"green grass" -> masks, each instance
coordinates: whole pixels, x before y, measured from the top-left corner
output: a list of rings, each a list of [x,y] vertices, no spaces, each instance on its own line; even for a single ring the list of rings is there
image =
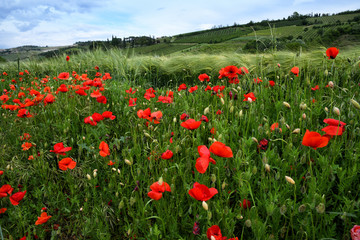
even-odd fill
[[[6,71],[8,76],[1,75],[0,88],[11,92],[9,104],[22,92],[31,100],[35,98],[26,89],[31,87],[45,95],[44,86],[49,86],[56,102],[45,106],[43,102],[27,108],[34,116],[30,118],[18,118],[17,112],[0,108],[0,141],[3,146],[0,150],[1,185],[10,184],[14,189],[13,193],[26,190],[25,196],[18,206],[13,206],[7,197],[0,198],[0,208],[7,208],[6,212],[0,215],[0,224],[4,239],[19,239],[27,234],[30,239],[36,235],[41,239],[128,239],[202,239],[206,239],[206,230],[213,225],[218,225],[224,236],[242,239],[349,239],[351,227],[359,223],[359,201],[358,184],[360,127],[359,123],[360,111],[350,103],[350,98],[360,102],[359,89],[360,85],[359,48],[342,49],[335,60],[327,60],[324,48],[304,53],[276,52],[265,54],[245,54],[226,52],[203,54],[199,48],[195,54],[175,53],[170,56],[143,56],[119,50],[85,52],[71,56],[68,63],[63,56],[44,61],[20,61],[20,71],[29,70],[29,76],[25,73],[20,81],[16,63],[0,64],[0,73]],[[68,92],[55,93],[60,85],[82,85],[84,81],[52,79],[60,73],[74,71],[95,80],[97,72],[111,74],[112,79],[102,81],[107,102],[103,105],[88,95],[98,87],[91,86],[87,96],[78,96],[70,86]],[[333,137],[325,147],[316,150],[301,144],[306,129],[324,134],[325,118],[339,119],[347,124],[343,135]],[[215,139],[229,146],[234,154],[232,158],[223,158],[210,153],[217,165],[211,164],[203,175],[196,171],[195,162],[199,156],[198,146],[205,145],[209,148]],[[207,202],[209,209],[205,210],[201,203],[187,194],[195,182],[216,188],[219,192]],[[246,66],[251,73],[239,77],[239,84],[229,84],[226,78],[218,79],[220,69],[229,65]],[[65,154],[77,163],[75,169],[64,171],[59,169],[58,162],[65,157],[50,152],[59,141],[72,150]],[[171,192],[165,192],[160,200],[156,201],[148,197],[149,187],[161,178],[171,186]],[[198,129],[188,130],[180,126],[180,117],[184,112],[197,121],[205,114],[210,122],[202,122]],[[84,123],[84,117],[110,110],[117,117],[113,120],[106,119],[93,126]],[[164,113],[159,125],[137,116],[137,111],[146,108]],[[210,91],[203,91],[207,85],[225,85],[222,99]],[[44,206],[51,218],[43,225],[34,225]],[[99,145],[103,140],[110,145],[110,156],[100,157]],[[174,92],[173,103],[156,102],[159,96],[164,96],[169,89]],[[35,145],[26,151],[22,150],[23,141],[20,136],[28,132],[32,137],[27,141]],[[199,89],[192,93],[176,90],[183,82],[189,87],[197,85]],[[144,100],[144,93],[150,86],[156,90],[156,99]],[[253,92],[257,98],[253,103],[242,101],[247,92]],[[269,143],[266,150],[259,149],[255,140],[267,139]],[[168,160],[161,159],[159,155],[169,149],[175,154]],[[210,77],[210,82],[199,82],[198,75],[206,72]],[[296,65],[301,69],[297,78],[289,70]],[[199,222],[200,236],[193,234],[194,222]],[[240,207],[244,199],[251,201],[251,207],[247,209]],[[129,107],[129,97],[137,97],[136,107]],[[281,130],[270,131],[271,124],[278,122]],[[138,90],[133,96],[124,91],[131,87]],[[295,182],[294,186],[287,182],[284,177],[289,175]],[[260,77],[264,81],[256,85],[252,79]],[[47,75],[50,79],[46,84],[39,82]],[[332,111],[333,107],[339,108],[340,116]],[[325,87],[330,81],[334,82],[334,88]],[[277,84],[273,87],[268,86],[270,79]],[[286,108],[282,102],[288,102],[292,108]],[[291,133],[297,128],[301,129],[299,134]],[[319,84],[319,91],[310,90]],[[215,134],[209,133],[212,128],[217,129]],[[112,166],[107,165],[110,160],[116,163]],[[238,97],[231,100],[229,93]],[[12,83],[16,90],[9,89]],[[31,154],[35,159],[27,160]]]

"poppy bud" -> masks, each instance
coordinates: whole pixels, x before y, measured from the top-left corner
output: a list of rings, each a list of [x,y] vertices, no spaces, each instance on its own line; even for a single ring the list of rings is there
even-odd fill
[[[300,128],[296,128],[295,131],[294,129],[292,133],[295,134],[299,134],[300,132]]]
[[[325,212],[325,205],[322,203],[321,203],[316,207],[316,211],[321,214]]]
[[[271,171],[270,166],[269,164],[265,164],[265,169],[268,173],[269,172]]]
[[[206,107],[204,110],[204,115],[208,114],[209,112],[209,107]]]
[[[91,180],[91,178],[90,174],[87,174],[86,176],[88,180]]]
[[[174,117],[173,120],[174,123],[178,122],[177,121],[176,117]]]
[[[303,110],[304,110],[308,107],[307,106],[305,103],[301,103],[300,105],[300,109]]]
[[[158,181],[158,184],[161,185],[163,184],[163,178],[161,176]]]
[[[295,182],[291,177],[285,176],[286,181],[291,184],[294,185],[295,183]]]
[[[252,137],[252,140],[256,143],[258,144],[258,140],[254,137]]]
[[[243,110],[240,110],[239,115],[240,118],[242,118],[243,114]]]
[[[83,207],[82,207],[78,210],[83,211]]]
[[[285,124],[288,129],[290,129],[290,126],[287,124]]]
[[[202,206],[207,212],[208,210],[208,204],[204,201],[202,201]]]
[[[290,109],[291,107],[289,103],[284,101],[283,104],[284,106]]]
[[[82,139],[85,140],[85,136],[83,136]]]
[[[231,106],[230,108],[230,112],[231,114],[234,110],[234,106]]]
[[[7,164],[6,169],[9,170],[11,166],[9,164],[8,166]]]
[[[93,173],[93,177],[96,178],[97,174],[97,172],[95,170]]]
[[[217,175],[213,174],[211,176],[211,180],[214,184],[216,181],[216,176]]]
[[[127,159],[124,160],[127,165],[131,166],[132,164],[132,162]]]
[[[329,73],[327,69],[324,71],[324,75],[327,76],[329,75]]]
[[[329,111],[327,107],[324,108],[324,109],[327,113]]]
[[[223,98],[222,99],[221,97],[221,102],[224,106],[225,102]]]
[[[339,108],[335,107],[333,107],[333,113],[337,115],[338,116],[340,116],[340,112]]]
[[[224,179],[224,182],[222,184],[222,190],[224,190],[226,186],[226,183]]]
[[[124,202],[122,199],[118,206],[118,209],[121,210],[124,206]]]
[[[350,101],[352,105],[356,108],[360,110],[360,104],[356,101],[353,99],[350,100]]]
[[[304,112],[302,115],[302,119],[305,120],[306,118],[306,114]]]
[[[147,137],[151,138],[151,137],[149,133],[146,132],[143,134]]]
[[[334,87],[334,83],[331,81],[329,81],[328,84],[330,88],[333,88]]]
[[[112,168],[112,171],[116,171],[116,168]]]
[[[131,206],[136,202],[136,198],[132,197],[130,197],[130,201],[129,202]]]
[[[248,219],[245,221],[245,225],[249,228],[251,227],[251,221],[252,220]]]

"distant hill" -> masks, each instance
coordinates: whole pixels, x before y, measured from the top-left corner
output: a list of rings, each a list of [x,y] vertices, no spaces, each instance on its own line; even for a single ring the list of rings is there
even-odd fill
[[[335,45],[338,47],[350,47],[354,45],[360,45],[360,10],[348,11],[335,14],[312,14],[302,15],[296,12],[286,18],[275,20],[264,20],[260,22],[250,22],[246,24],[235,24],[231,26],[215,26],[211,29],[157,38],[153,36],[146,36],[119,38],[115,36],[105,41],[96,41],[78,42],[70,46],[49,47],[25,46],[10,49],[0,50],[0,60],[13,61],[19,59],[30,59],[47,58],[67,54],[65,55],[75,54],[80,51],[86,51],[100,48],[104,49],[117,48],[129,50],[136,54],[155,55],[167,55],[180,52],[205,52],[209,53],[221,51],[248,52],[275,50],[283,50],[298,51],[300,48],[304,50],[319,46],[328,46]]]

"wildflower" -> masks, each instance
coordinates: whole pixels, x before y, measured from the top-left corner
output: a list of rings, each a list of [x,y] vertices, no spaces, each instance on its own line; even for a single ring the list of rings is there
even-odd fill
[[[170,150],[166,150],[163,154],[162,152],[161,158],[165,160],[167,160],[171,158],[172,158],[173,154],[174,153]]]
[[[233,155],[231,148],[227,146],[223,143],[219,142],[215,142],[210,146],[209,151],[218,156],[226,158],[230,158],[234,156]]]
[[[188,89],[187,88],[186,84],[182,84],[178,87],[178,91],[184,90]]]
[[[198,151],[200,156],[196,161],[195,167],[199,173],[203,174],[204,173],[205,173],[208,167],[210,162],[214,164],[216,164],[216,161],[209,156],[211,155],[209,149],[204,145],[200,145],[202,146],[198,146]]]
[[[11,195],[9,199],[10,199],[11,204],[15,206],[19,204],[19,203],[24,197],[26,193],[26,189],[24,192],[19,192],[15,193],[12,195]]]
[[[254,78],[254,83],[259,84],[260,82],[264,82],[259,78]]]
[[[47,95],[44,99],[44,103],[45,105],[53,103],[55,101],[55,97],[51,94],[47,94]]]
[[[7,210],[7,208],[1,208],[0,210],[0,214],[2,214],[6,212]]]
[[[7,195],[11,195],[11,194],[14,189],[15,188],[10,187],[12,186],[8,184],[3,185],[0,189],[0,198],[5,197],[7,197]]]
[[[281,134],[282,130],[283,129],[279,128],[279,123],[275,122],[277,123],[273,123],[270,128],[271,132],[276,130],[277,128]]]
[[[97,97],[96,100],[97,102],[105,104],[107,103],[107,98],[104,96],[99,96],[101,97]]]
[[[317,148],[321,148],[327,146],[329,139],[329,138],[325,136],[321,136],[319,133],[315,132],[311,132],[308,130],[306,130],[306,132],[304,136],[303,135],[302,145],[312,147],[315,151]]]
[[[211,226],[211,227],[207,229],[207,236],[208,240],[214,240],[212,239],[219,240],[226,240],[227,238],[225,236],[223,237],[220,229],[218,225],[215,225]]]
[[[293,67],[291,70],[291,71],[297,78],[299,75],[299,68],[297,67]]]
[[[202,121],[209,122],[208,118],[204,115],[202,115],[202,118],[201,116],[200,121]]]
[[[338,49],[334,47],[331,47],[326,50],[326,54],[328,57],[328,59],[335,59],[339,52],[339,49]]]
[[[218,190],[214,188],[208,188],[207,186],[200,184],[197,182],[195,182],[192,189],[189,190],[189,195],[195,199],[201,201],[206,201],[210,199],[219,192],[218,191]]]
[[[181,126],[190,130],[192,130],[196,129],[201,125],[201,121],[196,121],[193,119],[189,119],[181,123]]]
[[[106,157],[106,156],[110,155],[109,147],[107,143],[103,141],[102,141],[99,146],[100,152],[99,152],[102,157]]]
[[[244,209],[247,209],[251,207],[251,202],[249,200],[245,199],[244,198],[242,204],[239,205]]]
[[[157,200],[161,199],[163,195],[162,194],[166,191],[171,192],[171,189],[168,183],[158,180],[160,181],[153,183],[150,187],[151,190],[152,191],[148,192],[148,196],[153,199],[156,200]]]
[[[38,216],[38,219],[35,223],[35,225],[40,225],[47,222],[52,216],[48,216],[46,212],[42,212],[40,216],[39,218]]]
[[[205,74],[200,74],[198,77],[198,78],[201,82],[206,81],[210,81],[210,79],[208,75],[204,73]]]
[[[200,233],[200,229],[199,222],[195,222],[193,228],[193,234],[195,235],[199,235]]]
[[[67,72],[63,72],[58,75],[58,79],[67,80],[69,78],[70,74]]]
[[[272,88],[273,87],[275,86],[275,82],[271,80],[270,79],[269,84]]]
[[[340,135],[345,131],[345,127],[346,123],[343,122],[335,119],[324,119],[324,122],[330,125],[328,126],[327,126],[320,130],[326,132],[326,134],[331,136]]]
[[[110,118],[108,119],[113,120],[117,117],[110,111],[106,111],[102,113],[102,116],[105,118]]]
[[[125,90],[126,93],[133,94],[136,92],[136,89],[133,90],[131,87],[129,90]]]
[[[192,87],[190,87],[188,91],[191,93],[197,90],[198,88],[197,84],[196,86]]]
[[[183,121],[189,118],[189,115],[185,113],[184,113],[180,116],[180,120]]]
[[[54,145],[54,150],[50,150],[50,152],[53,152],[57,154],[65,156],[66,155],[65,152],[69,151],[73,148],[71,147],[64,147],[64,146],[63,142],[61,142]]]
[[[315,91],[319,89],[319,85],[317,85],[313,88],[310,89],[314,91]]]
[[[231,65],[226,67],[223,70],[223,72],[224,76],[229,78],[230,79],[236,78],[237,77],[238,69],[236,66]]]
[[[267,150],[268,146],[268,140],[264,138],[265,139],[262,139],[259,143],[258,148],[260,148],[262,150]]]
[[[69,158],[65,158],[60,161],[59,161],[58,165],[61,170],[66,171],[68,169],[74,169],[76,165],[76,162],[72,160],[72,159],[68,157]]]
[[[136,106],[136,104],[137,98],[131,98],[130,96],[129,103],[128,107],[129,105],[129,107]]]
[[[285,176],[286,181],[291,184],[294,185],[295,183],[295,182],[291,177],[287,176]]]
[[[27,142],[26,142],[22,144],[22,150],[25,151],[29,150],[33,145],[31,143]]]
[[[251,101],[255,101],[256,99],[256,98],[253,92],[251,92],[247,94],[244,94],[244,100],[242,101],[249,101],[250,98]]]
[[[354,240],[360,240],[360,226],[358,225],[354,225],[352,229],[350,231],[351,235],[351,239]]]
[[[28,118],[33,117],[28,110],[23,108],[24,109],[20,109],[18,112],[17,116],[21,118],[26,118],[24,117]]]
[[[249,73],[248,69],[245,67],[242,67],[238,68],[238,69],[237,73],[241,75],[244,75]]]

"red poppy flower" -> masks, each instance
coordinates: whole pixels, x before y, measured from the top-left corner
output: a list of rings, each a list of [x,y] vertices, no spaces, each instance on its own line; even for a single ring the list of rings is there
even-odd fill
[[[54,150],[50,150],[50,152],[53,152],[57,154],[65,156],[66,155],[65,152],[69,151],[73,148],[71,147],[64,147],[63,142],[61,142],[54,145]]]
[[[268,146],[268,140],[264,138],[265,139],[263,139],[260,141],[258,146],[257,147],[263,150],[267,150]]]
[[[242,204],[240,204],[243,209],[247,209],[251,207],[251,202],[249,200],[245,199],[244,198]]]
[[[334,47],[331,47],[326,50],[326,54],[329,58],[327,59],[335,59],[339,52],[339,49],[338,49]]]
[[[5,95],[0,96],[0,100],[4,102],[2,103],[6,103],[9,99],[9,96],[4,94]]]
[[[198,79],[202,82],[206,80],[206,81],[210,81],[210,79],[208,75],[204,73],[205,74],[200,74],[198,77]]]
[[[245,67],[241,67],[239,68],[237,73],[241,75],[244,75],[249,73],[248,69]]]
[[[200,121],[202,121],[209,122],[208,118],[204,115],[202,115],[202,118],[201,116]]]
[[[166,182],[162,182],[161,186],[159,183],[160,182],[154,182],[150,187],[151,191],[149,193],[148,191],[148,196],[153,199],[156,200],[158,200],[162,198],[162,193],[164,193],[166,191],[171,192],[171,190],[170,186]]]
[[[20,109],[18,112],[17,116],[21,118],[26,118],[24,117],[28,118],[33,117],[27,109]]]
[[[61,84],[57,90],[59,92],[67,92],[68,90],[67,86],[65,84]]]
[[[131,87],[129,90],[125,90],[126,93],[133,94],[136,92],[136,89],[133,90]]]
[[[303,135],[302,145],[312,147],[315,151],[317,148],[321,148],[327,146],[328,142],[329,142],[329,138],[325,136],[321,136],[319,133],[315,132],[311,132],[308,130],[306,130],[306,132],[304,136]]]
[[[33,145],[31,144],[33,143],[26,142],[22,144],[22,150],[25,151],[29,150]]]
[[[213,240],[214,239],[217,240],[226,240],[227,238],[228,237],[223,237],[220,229],[218,225],[215,225],[211,226],[211,227],[207,229],[207,236],[208,240]],[[214,238],[212,239],[212,236]]]
[[[69,158],[65,158],[60,161],[59,161],[58,165],[61,170],[66,171],[68,169],[74,169],[76,165],[76,162],[72,160],[72,159],[68,157]]]
[[[4,174],[4,171],[2,170],[0,170],[0,176]]]
[[[58,75],[58,79],[67,80],[69,78],[70,74],[67,72],[63,72]]]
[[[102,157],[106,157],[106,156],[110,155],[109,147],[107,143],[103,141],[102,141],[99,146],[100,152],[99,152]]]
[[[4,185],[0,188],[0,198],[5,197],[7,197],[7,195],[11,195],[11,194],[14,189],[10,186],[12,185],[6,184]]]
[[[161,111],[158,111],[151,113],[150,118],[148,119],[151,123],[153,120],[154,124],[159,124],[161,119],[163,115]]]
[[[274,131],[276,130],[274,129],[279,129],[280,134],[282,131],[281,127],[280,129],[279,127],[279,123],[275,122],[277,123],[273,123],[270,128],[271,132]]]
[[[208,84],[204,91],[206,92],[207,91],[212,90],[212,89]]]
[[[314,91],[315,91],[319,89],[319,85],[317,85],[313,88],[310,89]]]
[[[335,119],[324,119],[324,122],[330,125],[325,127],[321,130],[325,132],[326,132],[326,134],[331,136],[342,135],[345,130],[345,125],[347,124],[343,122]]]
[[[47,95],[44,99],[44,103],[45,105],[53,103],[55,101],[55,97],[51,94],[47,94]]]
[[[166,150],[163,154],[162,152],[161,158],[165,160],[167,160],[171,158],[172,158],[173,154],[174,153],[170,150]]]
[[[184,90],[188,89],[187,88],[186,84],[182,84],[178,87],[178,91]]]
[[[108,118],[112,120],[113,120],[117,117],[110,111],[106,111],[102,113],[102,115],[104,118]]]
[[[233,154],[231,148],[227,146],[223,143],[219,142],[214,142],[210,147],[209,149],[210,151],[211,152],[217,156],[223,157],[225,158],[229,158],[233,157]]]
[[[199,235],[200,233],[200,229],[199,222],[195,222],[193,228],[193,234],[195,235]]]
[[[130,96],[129,103],[128,107],[129,105],[129,107],[136,106],[136,104],[137,98],[131,98]]]
[[[195,199],[201,201],[206,201],[210,199],[219,192],[218,191],[218,190],[214,188],[208,188],[207,186],[200,184],[197,182],[195,182],[192,189],[189,190],[189,195]]]
[[[26,193],[26,189],[24,192],[19,192],[15,193],[12,195],[11,195],[9,199],[10,199],[11,204],[15,206],[19,204],[19,203],[24,197]]]
[[[254,78],[254,83],[259,84],[257,83],[264,82],[259,78]]]
[[[76,91],[75,92],[75,93],[81,96],[87,96],[87,93],[83,90],[85,89],[80,89]]]
[[[270,79],[269,84],[271,87],[275,86],[275,82],[271,80]]]
[[[6,212],[7,210],[7,208],[1,208],[0,210],[0,214],[2,214]]]
[[[242,101],[249,101],[250,98],[250,101],[255,101],[256,99],[256,97],[255,97],[253,92],[251,92],[247,94],[244,94],[244,100]]]
[[[223,71],[223,75],[229,78],[230,79],[236,78],[237,77],[238,69],[236,66],[231,65],[226,67],[225,67]]]
[[[112,166],[116,163],[115,162],[114,163],[111,159],[107,165]]]
[[[66,61],[69,61],[70,59],[70,57],[68,56],[66,56]]]
[[[196,161],[196,162],[195,166],[198,172],[202,174],[205,173],[208,167],[210,162],[214,164],[216,164],[216,161],[209,156],[211,155],[209,149],[204,145],[200,145],[202,146],[198,146],[198,151],[200,156]]]
[[[42,212],[40,217],[38,217],[38,219],[35,223],[35,225],[40,225],[47,222],[52,216],[48,216],[46,212]]]
[[[97,98],[103,95],[102,94],[100,91],[100,90],[95,90],[89,95],[93,98]]]
[[[198,88],[197,84],[196,86],[192,87],[189,88],[191,89],[187,90],[191,93],[197,90]]]
[[[102,115],[103,114],[98,113],[94,113],[91,117],[92,117],[94,121],[99,122],[105,119],[104,118]]]
[[[297,78],[299,74],[299,68],[297,67],[293,67],[291,70],[292,74],[293,73]]]
[[[141,110],[141,109],[137,111],[137,116],[140,118],[146,118],[144,119],[150,118],[151,114],[151,110],[152,109],[148,108],[144,110]]]
[[[180,120],[183,121],[189,118],[189,115],[185,113],[183,113],[182,115],[181,113]]]
[[[219,109],[216,113],[216,115],[221,115],[222,113],[221,109],[220,111]]]
[[[360,240],[360,226],[358,225],[354,225],[352,229],[350,231],[351,235],[351,239],[354,240]]]
[[[105,104],[107,103],[107,100],[105,96],[99,96],[101,97],[97,97],[96,100],[97,102]]]
[[[189,119],[181,123],[181,126],[190,130],[192,130],[196,129],[201,125],[201,121],[196,121],[193,119]]]

